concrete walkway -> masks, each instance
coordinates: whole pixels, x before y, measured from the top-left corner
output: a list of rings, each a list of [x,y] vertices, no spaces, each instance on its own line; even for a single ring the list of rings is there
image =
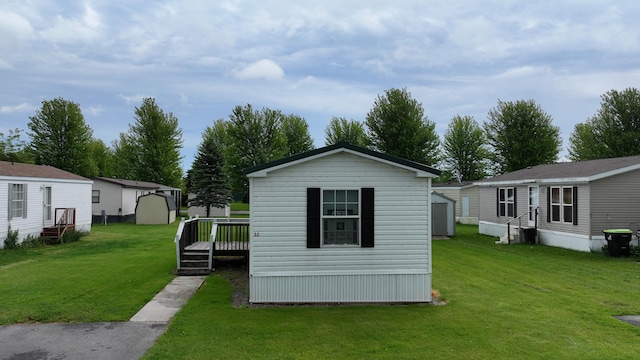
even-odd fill
[[[111,359],[135,360],[141,358],[166,329],[170,320],[193,295],[205,280],[205,276],[177,277],[171,282],[136,314],[128,322],[60,324],[24,324],[0,326],[0,360],[58,360]]]

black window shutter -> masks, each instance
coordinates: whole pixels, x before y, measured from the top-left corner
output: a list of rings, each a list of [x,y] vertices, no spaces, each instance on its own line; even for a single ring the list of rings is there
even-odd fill
[[[361,247],[374,247],[374,188],[362,188],[361,191]]]
[[[578,190],[577,186],[573,186],[573,208],[572,206],[573,213],[573,217],[572,215],[573,221],[573,225],[578,225]]]
[[[500,217],[500,188],[496,188],[496,216],[499,217]]]
[[[321,219],[320,188],[307,188],[307,248],[320,248],[320,238],[321,234],[320,223]]]
[[[514,212],[513,217],[516,218],[517,216],[517,188],[514,187],[513,191],[514,201],[513,200]]]
[[[547,187],[547,222],[551,222],[551,187]]]

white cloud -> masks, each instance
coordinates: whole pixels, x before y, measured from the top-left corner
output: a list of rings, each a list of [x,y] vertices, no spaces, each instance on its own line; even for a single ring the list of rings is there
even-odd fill
[[[85,3],[84,12],[78,16],[74,17],[66,17],[62,14],[55,14],[53,23],[50,27],[46,28],[40,32],[40,36],[44,39],[57,43],[73,43],[78,41],[83,42],[93,41],[101,37],[102,23],[100,14],[87,3]]]
[[[127,104],[131,104],[142,103],[143,99],[144,99],[150,96],[137,94],[135,95],[123,95],[121,94],[117,97],[121,99]]]
[[[234,75],[238,78],[244,80],[253,79],[257,79],[276,80],[280,79],[284,77],[284,72],[282,68],[277,64],[273,61],[268,59],[263,59],[252,63],[245,67],[234,71]]]
[[[21,104],[13,106],[8,105],[2,106],[0,108],[0,113],[6,113],[4,114],[13,113],[20,113],[33,111],[37,108],[26,103],[21,103]]]

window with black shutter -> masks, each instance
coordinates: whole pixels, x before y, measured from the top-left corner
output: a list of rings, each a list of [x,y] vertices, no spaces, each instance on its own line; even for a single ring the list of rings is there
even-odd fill
[[[352,189],[329,189],[307,188],[307,248],[318,248],[322,246],[350,246],[373,247],[374,243],[374,233],[373,229],[374,219],[374,188]]]

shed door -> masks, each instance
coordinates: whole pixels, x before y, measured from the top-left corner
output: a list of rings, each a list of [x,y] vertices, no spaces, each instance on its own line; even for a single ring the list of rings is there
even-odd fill
[[[431,215],[432,223],[432,236],[447,236],[447,203],[432,203],[432,217]]]

